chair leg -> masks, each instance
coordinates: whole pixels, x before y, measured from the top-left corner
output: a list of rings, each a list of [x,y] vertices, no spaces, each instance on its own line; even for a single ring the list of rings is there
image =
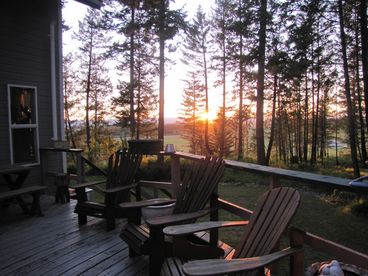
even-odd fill
[[[31,209],[30,214],[37,214],[39,216],[44,216],[44,214],[42,212],[40,205],[40,194],[38,193],[33,193],[32,196],[33,196],[33,200]]]
[[[106,220],[106,227],[107,231],[110,231],[115,229],[115,218],[113,217],[107,217]]]
[[[70,198],[69,187],[68,186],[64,187],[65,191],[64,191],[67,203],[68,202],[70,202]]]
[[[165,250],[164,239],[163,229],[160,227],[150,227],[150,237],[151,241],[150,246],[149,267],[150,276],[151,275],[160,275],[161,267],[164,261],[165,256],[164,251]]]
[[[87,215],[82,214],[78,214],[78,224],[81,225],[85,225],[87,222]]]
[[[110,205],[112,204],[108,202],[109,203],[106,203],[105,211],[106,227],[107,231],[109,231],[115,229],[115,210],[114,206]]]
[[[56,187],[55,194],[55,203],[58,203],[60,199],[60,192],[59,187]]]
[[[133,257],[140,256],[140,254],[135,251],[131,248],[129,246],[129,257]]]

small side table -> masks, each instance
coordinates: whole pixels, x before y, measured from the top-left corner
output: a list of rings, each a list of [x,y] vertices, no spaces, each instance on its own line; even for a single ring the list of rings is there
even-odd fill
[[[55,192],[55,202],[58,203],[63,203],[70,202],[70,195],[69,191],[70,177],[69,173],[61,173],[59,172],[54,174],[55,180],[56,191]]]
[[[43,184],[45,182],[45,178],[46,174],[54,177],[55,179],[56,192],[55,193],[55,201],[56,203],[60,201],[62,203],[69,202],[70,200],[69,186],[70,182],[70,174],[62,172],[46,172],[44,158],[46,153],[51,152],[58,153],[64,152],[74,154],[76,158],[76,167],[77,173],[76,177],[77,179],[77,183],[82,183],[84,180],[84,173],[82,163],[82,155],[83,149],[67,148],[40,148],[41,171]]]

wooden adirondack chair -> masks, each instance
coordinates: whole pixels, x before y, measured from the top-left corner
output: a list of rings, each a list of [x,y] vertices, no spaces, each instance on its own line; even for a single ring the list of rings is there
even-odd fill
[[[221,275],[231,273],[236,273],[236,275],[262,275],[262,270],[265,266],[282,258],[301,251],[301,249],[290,247],[281,251],[271,253],[278,244],[282,234],[287,228],[298,207],[300,199],[300,195],[296,190],[291,188],[282,187],[272,189],[261,196],[257,203],[255,210],[251,216],[249,221],[245,221],[245,230],[238,247],[233,254],[224,259],[212,259],[192,261],[185,263],[185,260],[177,258],[168,258],[162,266],[161,275]],[[203,231],[220,227],[227,227],[232,226],[232,222],[223,222],[215,221],[213,222],[207,222],[166,227],[164,230],[165,235],[173,236],[175,245],[175,238],[179,239],[184,236],[199,231]],[[239,225],[240,221],[233,224]]]
[[[119,203],[130,200],[130,193],[129,189],[135,187],[134,181],[136,173],[140,165],[142,158],[141,154],[133,152],[124,149],[116,152],[109,157],[108,162],[107,179],[102,181],[98,181],[71,185],[72,188],[75,188],[78,202],[75,207],[75,211],[78,215],[79,226],[87,223],[87,216],[97,217],[106,219],[107,226],[107,230],[111,230],[115,228],[115,217],[122,217],[121,210],[117,208]],[[87,200],[86,187],[94,187],[98,191],[104,195],[104,203],[89,201]],[[105,184],[105,187],[97,186],[100,184]]]
[[[128,222],[122,230],[120,236],[129,245],[131,257],[138,254],[145,254],[150,256],[150,274],[155,275],[159,274],[160,268],[166,254],[170,254],[170,241],[165,241],[162,230],[165,226],[183,223],[194,222],[196,219],[209,213],[209,209],[204,209],[212,196],[216,193],[217,186],[223,174],[225,167],[225,163],[221,158],[213,157],[207,157],[197,162],[185,172],[182,182],[177,190],[177,196],[172,215],[169,215],[152,218],[146,220],[146,225],[141,224],[141,207],[146,206],[153,205],[154,201],[123,203],[119,205],[122,208],[130,210],[131,214],[128,218]],[[165,203],[165,201],[157,200],[157,204]]]

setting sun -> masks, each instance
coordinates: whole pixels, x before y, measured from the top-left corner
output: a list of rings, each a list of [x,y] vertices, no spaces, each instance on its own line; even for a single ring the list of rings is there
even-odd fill
[[[208,119],[211,122],[215,120],[216,118],[216,113],[212,112],[205,112],[203,113],[199,116],[200,120],[204,121]]]

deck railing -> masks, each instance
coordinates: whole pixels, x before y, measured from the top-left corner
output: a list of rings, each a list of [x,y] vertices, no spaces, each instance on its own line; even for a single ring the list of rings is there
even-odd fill
[[[368,193],[368,186],[351,184],[351,180],[337,177],[316,174],[306,172],[289,170],[230,160],[224,160],[228,168],[250,172],[268,177],[269,181],[269,189],[283,185],[281,180],[292,180],[309,184],[319,185],[325,187],[364,194]],[[368,255],[359,252],[355,250],[305,231],[303,229],[291,228],[289,232],[290,241],[291,245],[296,245],[301,246],[306,245],[310,246],[313,250],[321,251],[340,260],[342,262],[352,264],[368,270]],[[219,198],[211,202],[211,206],[214,210],[223,209],[244,219],[249,218],[251,211],[228,201]],[[176,186],[180,181],[180,159],[197,160],[204,157],[202,156],[181,152],[177,152],[171,155],[171,165],[172,183]],[[303,252],[298,255],[292,256],[290,265],[292,275],[303,275],[304,258]],[[211,234],[211,242],[217,245],[218,234],[215,230]],[[218,219],[218,212],[214,211],[211,215],[212,220]]]

